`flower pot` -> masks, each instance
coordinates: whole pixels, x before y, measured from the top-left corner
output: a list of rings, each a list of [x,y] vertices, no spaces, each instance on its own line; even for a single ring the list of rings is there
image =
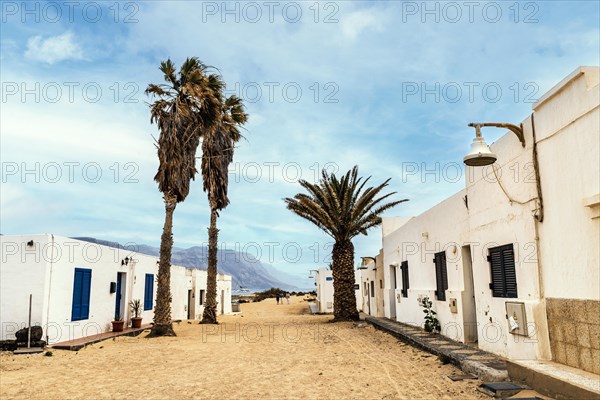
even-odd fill
[[[131,320],[131,327],[134,328],[141,328],[142,322],[143,317],[132,317]]]
[[[113,332],[122,332],[124,327],[124,322],[126,322],[122,320],[120,321],[112,321]]]

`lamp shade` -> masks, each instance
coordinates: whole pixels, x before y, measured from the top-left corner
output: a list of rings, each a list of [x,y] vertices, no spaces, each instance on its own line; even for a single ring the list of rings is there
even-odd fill
[[[464,163],[469,166],[484,166],[493,164],[497,160],[497,156],[493,153],[491,151],[489,147],[485,142],[484,137],[476,136],[473,141],[471,145],[471,150],[464,158]]]

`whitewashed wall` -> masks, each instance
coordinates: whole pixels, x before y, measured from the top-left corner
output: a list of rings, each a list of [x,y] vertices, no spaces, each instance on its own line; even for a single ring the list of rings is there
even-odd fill
[[[384,282],[383,259],[383,254],[381,250],[380,253],[375,257],[376,261],[370,259],[362,264],[361,269],[355,271],[359,278],[356,280],[360,287],[357,291],[357,308],[366,314],[377,317],[383,317],[385,300],[384,295],[386,292]],[[373,281],[373,287],[371,284]]]
[[[183,320],[187,319],[188,299],[188,290],[193,290],[193,286],[192,271],[180,266],[171,266],[171,289],[172,301],[171,306],[172,318],[175,320]]]
[[[207,283],[207,270],[187,269],[183,267],[173,266],[171,272],[172,310],[172,319],[181,320],[187,319],[188,313],[188,290],[192,290],[193,297],[189,303],[191,312],[191,318],[200,320],[203,314]],[[231,295],[232,285],[231,276],[222,274],[217,274],[217,314],[228,314],[232,312],[231,299]],[[200,300],[201,290],[204,291],[203,305],[200,305]],[[221,306],[223,298],[225,303]]]
[[[40,325],[44,328],[44,335],[49,344],[70,340],[111,330],[115,313],[116,293],[110,293],[110,284],[117,281],[117,272],[125,273],[125,280],[122,289],[122,315],[129,325],[131,315],[128,305],[130,300],[137,299],[144,300],[145,278],[146,273],[154,275],[153,307],[156,305],[157,275],[158,269],[157,258],[132,252],[58,236],[43,235],[1,236],[2,262],[0,266],[1,304],[0,312],[1,340],[14,339],[14,333],[19,328],[27,326],[29,294],[33,294],[32,323]],[[171,275],[172,305],[172,318],[177,319],[187,319],[188,288],[194,290],[193,302],[198,301],[199,291],[206,288],[206,271],[192,270],[172,265]],[[89,318],[81,321],[72,321],[73,284],[75,268],[91,269],[90,301]],[[225,296],[224,311],[231,313],[231,276],[219,275],[218,281],[219,295],[223,289]],[[143,323],[150,323],[155,315],[153,310],[143,311]],[[192,311],[196,318],[200,318],[203,308],[194,304],[196,309]],[[132,260],[125,266],[120,261],[128,257]],[[25,244],[31,240],[35,243],[30,247]]]
[[[63,254],[51,267],[48,314],[46,331],[49,339],[49,343],[59,342],[112,330],[111,322],[114,318],[115,313],[116,293],[110,293],[110,282],[116,282],[118,272],[125,273],[125,283],[122,288],[123,294],[121,302],[124,311],[123,318],[128,321],[131,317],[128,306],[129,301],[135,298],[144,299],[145,273],[154,274],[156,280],[157,267],[156,258],[138,254],[133,255],[134,261],[126,265],[121,265],[121,260],[132,255],[130,251],[92,244],[62,237],[55,236],[55,243],[62,249],[74,249],[70,254]],[[75,268],[85,268],[92,269],[89,318],[81,321],[71,321],[74,272]],[[153,310],[143,312],[144,323],[149,323],[153,318]],[[155,303],[157,285],[155,281],[153,298]],[[51,329],[56,325],[56,330]]]
[[[320,313],[333,313],[334,309],[333,310],[334,293],[333,280],[327,280],[328,277],[332,277],[332,271],[325,268],[320,268],[316,274],[315,279],[316,284],[317,302],[318,309]]]
[[[359,289],[355,291],[356,302],[357,306],[357,310],[360,312],[365,312],[363,309],[363,297],[364,299],[363,292],[363,290],[364,292],[362,280],[363,280],[362,273],[363,270],[359,269],[355,269],[355,285],[358,285]]]
[[[16,322],[26,327],[29,292],[33,294],[32,322],[43,326],[46,340],[50,343],[60,342],[111,330],[111,322],[114,318],[115,311],[116,293],[110,293],[110,283],[116,281],[117,272],[125,272],[126,278],[123,287],[122,309],[126,312],[122,315],[127,320],[131,318],[128,303],[131,299],[138,298],[143,299],[145,273],[157,274],[156,258],[135,254],[134,261],[125,266],[120,263],[127,256],[131,257],[133,253],[127,250],[117,249],[58,236],[44,235],[2,236],[2,255],[3,259],[1,275],[2,287],[2,339],[10,339],[14,337],[4,325]],[[89,318],[81,321],[71,321],[74,275],[75,268],[92,269]],[[149,322],[153,317],[153,310],[143,312],[144,321]],[[13,255],[12,247],[15,242],[25,251]],[[28,247],[25,243],[31,240],[35,243],[33,247]],[[23,302],[24,294],[27,300]]]
[[[422,326],[424,322],[423,312],[417,299],[428,295],[432,302],[445,334],[457,340],[464,340],[462,313],[451,313],[448,306],[450,297],[458,300],[458,309],[462,310],[461,293],[463,286],[460,252],[455,254],[455,247],[460,251],[460,244],[464,239],[465,232],[466,208],[463,201],[465,193],[461,191],[419,216],[408,221],[399,229],[383,237],[384,257],[383,261],[385,277],[386,289],[393,290],[389,265],[397,265],[397,287],[395,294],[396,319],[407,324]],[[446,250],[448,278],[448,289],[446,293],[446,301],[437,301],[434,294],[436,287],[435,267],[433,262],[434,254]],[[402,277],[400,266],[403,261],[408,261],[409,269],[409,282],[408,297],[401,297]]]
[[[217,281],[217,287],[218,313],[227,314],[232,313],[231,294],[232,286],[232,281],[231,276],[222,274],[218,274]]]
[[[546,217],[539,227],[544,293],[545,297],[600,300],[600,167],[600,111],[599,68],[582,67],[576,70],[534,105],[542,188]]]
[[[545,215],[543,223],[536,223],[533,217],[538,207],[532,154],[533,136],[531,117],[524,119],[523,124],[526,145],[524,149],[515,135],[509,131],[490,147],[499,158],[493,167],[465,167],[466,189],[413,219],[384,219],[383,228],[384,268],[387,290],[392,291],[389,266],[408,259],[410,287],[408,298],[402,298],[395,304],[399,321],[421,325],[423,321],[422,312],[416,300],[421,294],[435,299],[435,270],[433,264],[433,252],[446,250],[448,273],[447,299],[457,298],[457,313],[449,312],[448,302],[433,301],[445,334],[459,340],[464,340],[464,313],[471,314],[465,294],[469,283],[464,269],[465,245],[471,252],[479,348],[514,359],[550,359],[545,297],[588,299],[597,300],[600,296],[599,248],[600,236],[600,173],[597,167],[600,154],[598,68],[580,68],[545,95],[535,106],[535,123]],[[510,243],[514,245],[518,298],[493,298],[490,288],[490,268],[487,258],[489,248]],[[505,305],[507,301],[524,302],[529,329],[529,337],[509,334]],[[398,295],[401,287],[401,275],[398,270]],[[386,305],[386,316],[392,315],[392,309]],[[468,210],[462,200],[466,194]],[[538,247],[536,227],[539,232],[540,243]],[[541,268],[538,262],[538,249],[541,256]],[[484,135],[492,128],[484,128]]]
[[[32,305],[32,324],[44,325],[46,320],[47,298],[44,294],[47,290],[49,261],[52,257],[52,247],[49,243],[47,235],[28,235],[26,236],[0,236],[1,261],[0,266],[0,310],[1,332],[0,340],[13,339],[16,331],[27,326],[29,307],[29,295],[33,294]],[[30,240],[34,240],[34,246],[30,247],[26,244]]]
[[[357,291],[360,295],[357,302],[357,308],[366,314],[374,316],[376,307],[376,302],[375,297],[370,299],[370,282],[375,280],[375,271],[374,269],[375,263],[372,261],[365,263],[356,272],[360,279],[358,282],[360,286],[360,290]]]

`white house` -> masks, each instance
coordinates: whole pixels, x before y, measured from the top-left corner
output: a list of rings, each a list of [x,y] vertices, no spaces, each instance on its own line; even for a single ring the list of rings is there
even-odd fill
[[[0,243],[2,259],[0,265],[0,308],[1,340],[14,339],[14,333],[19,329],[27,326],[30,294],[32,295],[32,324],[43,326],[45,340],[51,344],[93,335],[112,330],[111,322],[118,315],[128,322],[132,316],[127,304],[134,299],[140,299],[143,304],[143,323],[150,323],[153,319],[156,294],[156,277],[158,269],[158,258],[120,249],[49,234],[17,236],[0,236]],[[200,317],[203,310],[202,304],[206,286],[206,271],[188,269],[172,265],[171,287],[172,293],[172,319],[195,319]],[[218,281],[220,313],[231,313],[231,277],[221,275]]]
[[[358,287],[356,291],[357,297],[357,309],[365,314],[377,317],[384,317],[384,285],[383,262],[383,252],[381,249],[379,253],[376,257],[363,257],[362,262],[355,272],[355,280]]]
[[[522,122],[524,146],[513,132],[509,132],[491,145],[491,150],[498,158],[494,164],[483,167],[465,167],[466,188],[415,218],[386,218],[383,222],[383,259],[385,316],[406,323],[422,325],[424,316],[418,301],[426,295],[432,300],[444,334],[459,341],[474,343],[480,348],[514,360],[549,360],[600,375],[600,104],[599,67],[580,67],[533,104],[533,113]],[[494,128],[482,128],[483,136]]]
[[[316,300],[317,312],[322,313],[333,313],[334,309],[333,305],[334,303],[334,292],[332,271],[327,268],[321,268],[312,271],[315,272],[315,288],[317,296]]]
[[[171,266],[171,290],[173,299],[171,305],[173,319],[201,319],[204,309],[204,304],[206,300],[207,271],[195,269],[191,269],[179,266]],[[232,312],[231,291],[232,287],[230,275],[217,274],[217,314],[228,314]]]

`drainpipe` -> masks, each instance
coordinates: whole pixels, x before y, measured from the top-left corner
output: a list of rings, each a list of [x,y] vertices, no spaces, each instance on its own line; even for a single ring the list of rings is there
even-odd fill
[[[542,198],[541,182],[540,178],[538,158],[537,147],[537,142],[535,128],[534,118],[534,114],[532,112],[531,116],[532,132],[533,144],[532,149],[533,155],[532,155],[535,174],[536,180],[536,185],[538,201],[538,210],[535,217],[538,222],[543,222],[544,217],[543,196]]]
[[[542,264],[540,247],[539,224],[543,222],[544,216],[543,199],[542,194],[538,160],[537,145],[534,117],[534,113],[531,114],[532,134],[533,141],[532,152],[533,164],[536,177],[536,185],[538,201],[538,210],[534,218],[535,241],[536,249],[536,253],[538,264],[538,281],[540,296],[540,300],[544,298],[544,291],[542,269]]]
[[[51,234],[51,241],[52,245],[51,250],[50,269],[49,274],[49,284],[47,301],[46,320],[46,343],[48,344],[49,337],[48,332],[49,321],[50,303],[51,296],[52,276],[53,269],[54,253],[54,236],[55,235]]]
[[[536,180],[536,186],[538,198],[538,210],[535,216],[534,221],[535,242],[538,267],[537,271],[538,275],[539,296],[540,302],[543,306],[542,332],[540,332],[541,343],[538,346],[537,352],[540,358],[551,360],[553,356],[549,338],[549,323],[546,312],[546,308],[542,261],[542,256],[540,246],[540,238],[539,227],[544,219],[544,210],[538,159],[537,143],[534,119],[534,112],[531,116],[533,144],[533,162]],[[543,332],[544,328],[546,332]]]

